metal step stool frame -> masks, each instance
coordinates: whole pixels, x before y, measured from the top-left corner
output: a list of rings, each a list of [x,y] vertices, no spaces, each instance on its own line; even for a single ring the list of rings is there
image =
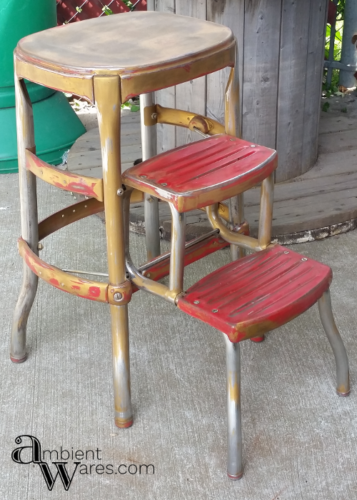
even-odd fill
[[[229,28],[194,19],[163,13],[146,12],[125,14],[92,20],[31,35],[20,41],[15,52],[15,78],[22,235],[19,241],[19,250],[24,260],[23,282],[15,310],[11,342],[11,358],[13,362],[23,362],[26,358],[26,331],[27,321],[36,293],[39,277],[61,290],[88,299],[109,303],[112,327],[115,424],[119,427],[130,427],[133,422],[130,389],[128,307],[135,285],[139,288],[145,287],[174,303],[182,288],[182,268],[185,253],[185,262],[192,262],[225,245],[215,233],[195,243],[198,251],[194,253],[190,247],[184,252],[183,238],[184,218],[173,209],[173,217],[179,229],[179,236],[174,241],[174,254],[179,257],[176,270],[173,257],[170,265],[172,273],[169,288],[144,276],[153,273],[158,278],[168,272],[168,256],[154,258],[159,254],[156,200],[146,197],[146,212],[149,262],[138,274],[138,279],[129,279],[127,274],[132,272],[129,259],[126,267],[124,242],[128,226],[124,219],[128,209],[130,191],[123,187],[120,164],[120,105],[131,96],[142,94],[144,160],[155,153],[153,137],[154,123],[165,123],[189,127],[208,135],[223,133],[239,136],[239,90],[236,60],[236,42]],[[103,179],[95,179],[57,170],[39,159],[36,154],[31,103],[24,82],[25,78],[38,84],[83,96],[97,105],[102,152]],[[105,283],[80,278],[48,264],[39,258],[40,240],[57,230],[88,215],[101,211],[104,207],[107,219],[106,224],[109,282]],[[225,127],[213,120],[187,112],[162,108],[154,104],[152,92],[164,87],[175,85],[224,68],[231,67],[225,100],[226,106]],[[173,47],[182,50],[182,54],[150,65],[140,63],[142,52],[130,53],[134,45],[129,32],[121,42],[121,51],[111,52],[113,44],[105,44],[110,50],[104,55],[115,59],[106,67],[101,58],[92,64],[95,54],[90,52],[77,54],[71,52],[88,27],[96,43],[127,29],[127,14],[136,42],[142,21],[148,41],[157,36],[155,26],[160,25],[162,37],[169,22],[165,37],[178,36],[181,42]],[[245,248],[265,248],[270,242],[273,180],[272,175],[262,183],[263,200],[261,212],[261,230],[257,241],[249,237],[244,219],[242,192],[231,200],[229,217],[232,230],[222,223],[218,213],[226,214],[226,209],[215,204],[206,210],[213,225],[230,244],[233,258],[243,255]],[[239,427],[229,428],[229,446],[228,475],[234,479],[242,476],[239,414],[239,345],[228,342],[227,346],[228,402],[228,412],[235,415],[228,421]],[[36,188],[36,176],[61,189],[83,194],[91,198],[57,212],[38,224]],[[324,298],[321,307],[325,328],[334,339],[333,349],[344,350],[342,342],[335,330],[328,298]],[[197,29],[202,34],[194,48],[189,36]],[[337,356],[338,370],[342,361],[342,370],[346,378],[347,359]],[[142,199],[143,194],[133,191],[130,200]],[[126,58],[137,57],[138,63],[135,68]],[[154,60],[158,56],[155,42],[151,53]],[[162,44],[163,52],[171,50],[169,45]],[[116,59],[119,55],[125,59],[124,64]],[[122,42],[128,43],[128,48],[123,47]],[[234,440],[231,433],[237,430]]]

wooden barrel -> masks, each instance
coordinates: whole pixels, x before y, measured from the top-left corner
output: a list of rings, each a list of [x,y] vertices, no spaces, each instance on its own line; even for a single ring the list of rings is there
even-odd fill
[[[229,26],[233,31],[238,41],[240,61],[242,132],[243,138],[278,150],[279,160],[276,181],[284,181],[300,175],[310,169],[317,159],[321,88],[328,0],[194,0],[157,0],[153,3],[156,10],[197,17]],[[157,102],[165,106],[187,109],[216,118],[223,123],[224,117],[223,95],[227,77],[227,70],[157,93]],[[158,133],[160,150],[165,150],[194,139],[189,131],[162,126]]]

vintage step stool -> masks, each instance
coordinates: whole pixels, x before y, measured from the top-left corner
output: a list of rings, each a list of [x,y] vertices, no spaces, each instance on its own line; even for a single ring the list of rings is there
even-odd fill
[[[133,422],[130,392],[128,308],[132,292],[141,289],[160,296],[185,312],[215,327],[225,335],[227,357],[228,444],[228,476],[235,480],[243,474],[240,405],[240,371],[239,342],[246,339],[261,340],[263,334],[291,320],[318,301],[321,319],[336,358],[338,395],[349,394],[348,359],[331,312],[329,290],[332,274],[328,267],[270,242],[273,200],[273,174],[277,164],[276,152],[239,139],[238,78],[236,69],[236,42],[229,28],[200,20],[163,13],[146,12],[116,15],[52,29],[26,37],[20,41],[15,52],[15,81],[16,87],[22,235],[19,241],[19,250],[24,260],[24,279],[15,311],[11,345],[11,361],[21,362],[26,359],[25,339],[27,319],[36,293],[38,277],[66,292],[89,299],[109,303],[112,321],[115,422],[118,427],[130,427]],[[97,104],[102,153],[103,178],[91,178],[58,170],[36,157],[31,104],[24,83],[24,78],[48,87],[80,95]],[[39,241],[60,228],[105,208],[109,282],[105,283],[83,279],[46,263],[38,257]],[[189,112],[164,108],[154,103],[152,92],[226,68],[231,68],[226,95],[226,121],[224,126],[211,119]],[[120,120],[121,102],[141,94],[144,162],[122,173],[120,158]],[[36,177],[62,189],[86,195],[89,199],[67,207],[38,224],[37,217]],[[130,259],[128,232],[130,202],[145,197],[148,262],[137,270]],[[204,140],[156,156],[153,131],[157,122],[188,127],[204,135]],[[231,245],[233,262],[202,279],[188,290],[183,289],[184,266],[227,245]],[[243,215],[243,191],[262,182],[259,233],[257,239],[250,237]],[[213,228],[212,232],[185,245],[185,212],[198,208],[205,209]],[[171,253],[160,255],[157,207],[157,198],[169,203],[172,214],[172,234]],[[169,287],[157,281],[169,274]],[[223,200],[231,200],[229,217]],[[243,256],[246,249],[252,254]]]

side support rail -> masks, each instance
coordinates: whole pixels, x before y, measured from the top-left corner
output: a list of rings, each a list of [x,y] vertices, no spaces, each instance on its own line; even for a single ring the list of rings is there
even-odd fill
[[[39,158],[29,150],[26,150],[25,154],[26,160],[26,168],[44,181],[60,189],[73,192],[95,198],[99,201],[103,201],[104,197],[103,192],[103,183],[102,179],[78,175],[67,171],[63,171],[50,165]]]

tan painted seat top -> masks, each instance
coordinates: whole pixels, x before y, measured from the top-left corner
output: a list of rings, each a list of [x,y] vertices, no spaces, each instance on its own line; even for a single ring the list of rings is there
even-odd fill
[[[19,41],[17,49],[17,56],[26,61],[41,67],[56,71],[73,72],[79,74],[126,74],[137,71],[156,69],[175,62],[184,64],[186,60],[191,60],[230,46],[234,40],[231,30],[224,26],[193,18],[158,12],[133,12],[124,14],[111,15],[54,28],[28,36]]]

